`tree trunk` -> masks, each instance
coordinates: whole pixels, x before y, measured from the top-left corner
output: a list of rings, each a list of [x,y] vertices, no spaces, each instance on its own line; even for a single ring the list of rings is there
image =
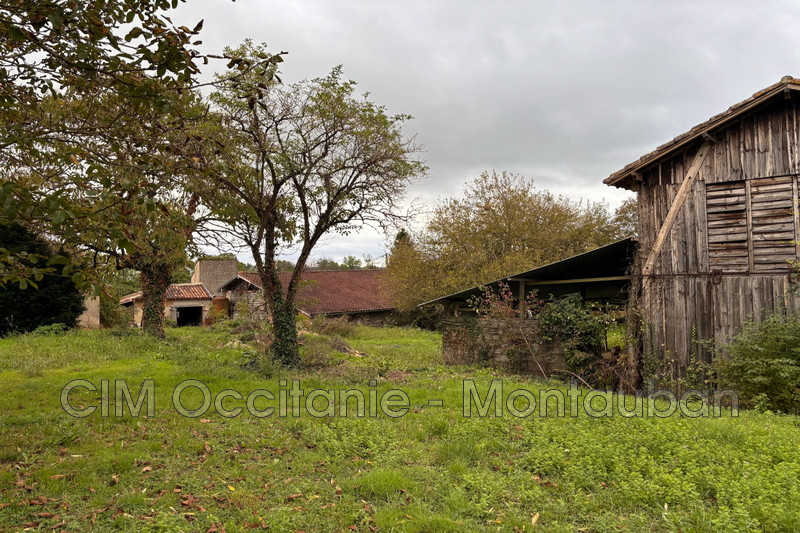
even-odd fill
[[[296,321],[296,317],[294,309],[287,309],[286,306],[276,306],[273,310],[273,342],[270,349],[272,359],[287,367],[295,368],[299,366],[300,362]]]
[[[140,270],[140,280],[143,291],[143,309],[142,328],[148,334],[160,339],[165,339],[164,326],[164,313],[166,298],[166,290],[169,284],[171,273],[165,266],[151,264],[144,267]]]

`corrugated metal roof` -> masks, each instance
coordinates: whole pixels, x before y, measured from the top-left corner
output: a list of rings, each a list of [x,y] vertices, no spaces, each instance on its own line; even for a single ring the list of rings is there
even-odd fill
[[[535,286],[536,282],[551,284],[566,280],[571,282],[583,279],[597,279],[627,277],[627,272],[630,267],[637,241],[633,238],[627,238],[568,258],[523,272],[515,274],[426,302],[417,306],[422,307],[448,300],[465,300],[472,296],[481,294],[484,287],[491,286],[501,282],[508,283],[510,279],[521,280],[527,280],[529,284]]]
[[[751,110],[784,91],[795,90],[800,90],[800,80],[789,76],[784,76],[779,82],[757,92],[750,97],[732,106],[726,110],[697,125],[690,130],[678,136],[648,153],[614,173],[604,180],[604,184],[621,187],[628,187],[631,174],[640,170],[659,159],[683,147],[731,120]]]

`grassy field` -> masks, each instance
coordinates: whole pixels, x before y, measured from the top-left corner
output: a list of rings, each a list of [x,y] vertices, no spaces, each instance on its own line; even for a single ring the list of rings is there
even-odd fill
[[[263,528],[273,531],[694,531],[800,531],[800,418],[744,411],[738,418],[669,418],[513,417],[463,418],[462,413],[462,380],[470,377],[484,393],[495,376],[503,378],[506,391],[553,386],[485,369],[446,367],[439,363],[440,336],[425,331],[358,327],[323,367],[296,373],[261,374],[241,369],[248,356],[227,329],[174,328],[163,343],[135,334],[92,331],[0,338],[0,530],[246,531]],[[410,398],[410,412],[399,418],[373,418],[255,417],[246,412],[230,420],[212,410],[196,419],[179,416],[172,404],[173,387],[190,377],[205,382],[213,393],[232,388],[245,395],[261,387],[278,394],[281,379],[300,379],[303,389],[369,389],[368,379],[376,379],[378,395],[391,388],[404,389]],[[64,384],[79,377],[100,386],[100,379],[126,379],[135,397],[144,378],[156,380],[154,417],[101,418],[100,411],[81,419],[69,417],[59,405]],[[76,388],[69,397],[74,407],[99,406],[101,393]],[[195,389],[183,395],[184,405],[198,406],[201,398]],[[303,350],[319,349],[329,338],[309,337]],[[443,399],[443,407],[428,407],[428,399]],[[228,398],[227,409],[245,404]]]

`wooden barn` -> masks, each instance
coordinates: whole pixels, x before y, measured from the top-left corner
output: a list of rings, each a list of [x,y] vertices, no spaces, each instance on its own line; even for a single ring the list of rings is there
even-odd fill
[[[794,263],[798,259],[800,232],[798,177],[800,170],[800,80],[787,77],[672,140],[608,177],[604,183],[638,192],[639,247],[632,277],[640,282],[638,303],[643,314],[642,337],[644,356],[667,362],[673,378],[684,375],[692,352],[701,360],[710,360],[710,352],[695,341],[709,340],[718,346],[730,340],[751,317],[757,321],[776,310],[797,309],[798,303],[792,282]]]

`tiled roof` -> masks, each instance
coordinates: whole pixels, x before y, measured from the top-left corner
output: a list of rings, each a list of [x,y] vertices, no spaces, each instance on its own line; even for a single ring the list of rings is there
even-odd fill
[[[183,284],[171,284],[167,287],[166,294],[166,300],[197,300],[212,299],[212,296],[202,283],[185,283]],[[142,299],[142,291],[124,296],[120,300],[120,304],[128,304]]]
[[[347,271],[306,271],[301,278],[301,286],[296,297],[298,310],[310,315],[327,314],[342,314],[393,310],[386,285],[386,271],[379,269],[366,269]],[[244,280],[254,288],[260,289],[262,285],[258,274],[253,272],[239,272],[238,277],[225,284],[223,288],[238,280]],[[278,274],[282,285],[286,289],[291,273],[283,272]]]
[[[800,79],[796,79],[790,76],[784,76],[779,82],[759,91],[748,98],[732,106],[726,110],[697,125],[690,130],[678,136],[648,153],[614,173],[604,180],[604,184],[622,187],[626,187],[631,174],[640,170],[664,156],[684,146],[721,125],[760,105],[765,101],[783,92],[787,92],[791,90],[800,90]]]

